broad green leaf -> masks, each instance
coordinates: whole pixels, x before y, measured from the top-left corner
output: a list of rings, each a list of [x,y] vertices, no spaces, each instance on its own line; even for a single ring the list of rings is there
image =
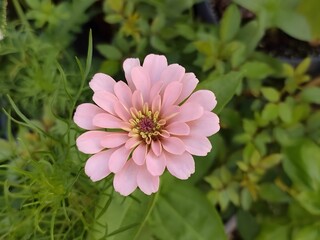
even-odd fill
[[[103,61],[101,65],[99,70],[102,72],[107,73],[107,74],[112,76],[117,74],[119,72],[121,65],[120,67],[120,62],[115,60],[105,60],[107,61]]]
[[[268,103],[264,108],[261,114],[262,119],[263,119],[269,122],[275,120],[278,116],[279,110],[278,105],[277,105],[273,103]]]
[[[153,207],[157,199],[157,195],[149,196],[145,195],[138,190],[133,195],[133,197],[124,197],[113,191],[111,186],[106,192],[101,193],[101,197],[99,202],[96,207],[96,218],[93,227],[90,231],[89,239],[100,240],[100,239],[117,240],[126,240],[131,239],[133,240],[144,239],[140,237],[146,225],[147,218],[153,209]]]
[[[320,104],[320,88],[318,87],[307,87],[302,90],[301,95],[302,100],[307,101],[305,102]]]
[[[217,105],[214,110],[215,113],[219,113],[223,108],[232,98],[236,92],[237,89],[242,79],[242,77],[241,73],[237,72],[231,72],[229,73],[224,75],[214,76],[213,78],[209,78],[203,81],[198,85],[198,89],[207,89],[213,91],[216,96],[217,100]]]
[[[118,48],[110,44],[98,44],[97,47],[98,51],[105,57],[108,59],[113,60],[118,60],[122,58],[122,54]]]
[[[264,34],[264,29],[258,21],[252,20],[254,21],[251,21],[242,27],[239,31],[237,37],[237,39],[243,43],[249,51],[249,53],[256,49],[257,46]]]
[[[237,6],[235,5],[230,5],[225,11],[221,21],[220,24],[220,37],[223,42],[227,42],[233,39],[237,33],[240,27],[241,19],[240,12]]]
[[[259,194],[261,198],[269,202],[280,203],[284,203],[289,202],[291,198],[284,192],[279,189],[275,184],[271,183],[264,183],[259,185]]]
[[[240,199],[241,205],[244,210],[249,210],[251,206],[252,202],[252,197],[250,193],[247,188],[243,188],[240,194]]]
[[[179,181],[175,181],[174,184],[166,185],[160,195],[155,207],[152,216],[152,225],[157,238],[157,239],[162,240],[174,239],[175,240],[204,240],[213,239],[226,240],[226,236],[224,230],[221,220],[214,207],[201,192],[191,185],[185,182]]]
[[[293,115],[292,108],[291,104],[290,104],[286,102],[283,102],[279,103],[279,116],[282,121],[286,123],[290,123],[292,120]]]
[[[253,240],[254,238],[257,234],[259,230],[259,226],[256,219],[247,211],[239,210],[237,213],[237,228],[241,236],[244,240]]]
[[[310,27],[305,17],[296,12],[292,10],[281,10],[276,14],[275,21],[275,25],[286,33],[294,38],[304,41],[311,41],[311,36]]]
[[[111,24],[114,24],[119,23],[123,20],[123,16],[119,14],[107,14],[109,15],[105,16],[105,21]]]
[[[249,61],[247,62],[241,66],[241,71],[245,77],[249,78],[250,79],[259,80],[264,78],[270,75],[275,72],[274,71],[273,68],[269,66],[269,64],[263,62],[257,61]]]
[[[292,235],[294,235],[293,236],[292,240],[316,240],[320,239],[319,222],[313,223],[315,224],[300,227],[295,229]]]
[[[320,215],[320,200],[319,202],[320,196],[320,191],[314,192],[316,191],[303,191],[296,196],[294,197],[298,200],[302,207],[303,207],[312,214],[316,215]]]
[[[164,53],[169,51],[169,49],[167,45],[162,39],[155,35],[151,36],[151,46],[157,50],[160,51],[164,52]]]
[[[269,87],[265,87],[261,88],[261,90],[262,95],[269,101],[272,102],[278,102],[280,98],[280,94],[275,88]]]
[[[247,9],[251,10],[252,12],[256,12],[260,10],[262,7],[262,5],[263,1],[244,0],[234,0],[232,1]]]
[[[288,225],[286,225],[282,222],[273,221],[271,222],[263,225],[261,230],[255,240],[290,240],[290,226]]]
[[[320,16],[319,12],[320,6],[320,2],[317,0],[307,0],[303,1],[299,1],[298,12],[305,16],[311,28],[312,40],[318,40],[319,42],[320,36],[320,27],[319,29]]]
[[[285,172],[299,189],[312,190],[316,190],[320,191],[320,147],[311,141],[305,139],[300,141],[295,145],[285,148],[285,153],[286,157],[284,159],[283,164]]]

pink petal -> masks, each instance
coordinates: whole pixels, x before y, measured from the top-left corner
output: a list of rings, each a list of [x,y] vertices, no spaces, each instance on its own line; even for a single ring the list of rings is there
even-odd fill
[[[153,98],[151,109],[152,109],[152,113],[153,111],[154,113],[158,111],[159,113],[161,109],[161,99],[160,95],[155,95]]]
[[[164,108],[166,107],[174,104],[180,95],[182,88],[182,84],[178,82],[174,81],[174,82],[169,83],[166,88],[163,95],[163,102],[162,107]]]
[[[112,114],[114,114],[114,107],[113,107],[116,102],[118,102],[118,100],[115,95],[109,92],[103,91],[96,91],[93,95],[93,99],[96,104],[103,109],[108,112]]]
[[[192,103],[186,103],[181,106],[180,105],[179,114],[175,115],[172,121],[181,122],[186,122],[198,119],[202,116],[204,111],[202,107],[198,104]]]
[[[118,128],[123,129],[127,129],[131,127],[129,123],[124,122],[120,119],[110,114],[106,113],[99,113],[101,114],[97,114],[93,119],[93,124],[99,127],[103,128],[118,129]]]
[[[93,155],[87,161],[85,167],[85,171],[86,175],[88,175],[93,182],[98,181],[106,177],[111,173],[109,169],[108,164],[109,158],[112,153],[112,150],[106,150]]]
[[[173,105],[165,108],[163,108],[161,110],[161,114],[163,119],[168,120],[175,117],[175,116],[179,115],[180,109],[180,107],[178,106]]]
[[[150,89],[151,85],[149,76],[147,71],[143,67],[137,66],[138,67],[134,67],[131,71],[132,80],[137,90],[141,91],[144,101],[148,101]]]
[[[140,138],[136,137],[132,137],[128,139],[125,146],[126,146],[127,149],[131,149],[134,148],[140,144],[141,142]]]
[[[188,98],[187,102],[189,103],[193,103],[198,104],[204,108],[204,110],[208,111],[212,111],[216,105],[217,103],[214,93],[208,90],[200,90],[195,92]]]
[[[181,93],[179,97],[176,102],[178,104],[182,102],[184,100],[193,92],[197,85],[199,81],[193,73],[185,73],[185,74],[182,79],[181,82],[183,86]]]
[[[122,145],[127,141],[129,137],[128,138],[128,133],[114,132],[108,132],[108,136],[107,134],[101,141],[101,145],[105,147],[106,148],[114,148],[118,147]]]
[[[217,115],[215,113],[211,112],[205,111],[203,115],[198,119],[187,123],[190,127],[191,131],[190,130],[190,135],[209,136],[210,136],[216,133],[220,130],[219,119]]]
[[[185,73],[185,69],[181,66],[178,64],[172,64],[163,70],[163,71],[161,75],[161,81],[163,82],[164,86],[168,85],[171,82],[176,81],[180,81],[183,77]]]
[[[151,142],[151,148],[153,152],[156,156],[159,156],[161,154],[162,150],[162,146],[160,141],[159,140],[155,140]]]
[[[166,138],[163,138],[161,141],[163,148],[168,152],[174,154],[180,155],[186,150],[184,142],[179,139],[180,138],[174,137],[170,137]]]
[[[151,91],[150,89],[149,99],[153,99],[155,95],[156,96],[159,95],[160,92],[163,86],[163,84],[160,80],[159,82],[154,83],[156,84],[151,85]]]
[[[92,120],[93,117],[97,114],[105,112],[102,109],[95,105],[90,103],[85,103],[78,106],[74,114],[73,120],[78,126],[84,129],[89,130],[97,129],[97,126],[93,125]]]
[[[190,129],[188,125],[186,123],[182,122],[174,122],[170,124],[165,128],[170,134],[177,135],[189,135],[190,131]],[[206,127],[201,126],[204,128]]]
[[[184,142],[186,150],[187,151],[191,154],[193,155],[202,156],[206,156],[211,150],[212,146],[207,137],[191,135],[186,137],[182,136],[181,139]]]
[[[119,102],[115,102],[113,108],[114,106],[115,115],[119,116],[122,120],[127,121],[131,118],[131,116],[127,109]]]
[[[115,150],[111,155],[109,161],[109,168],[111,172],[116,173],[120,171],[123,167],[127,161],[130,153],[130,150],[129,150],[123,146]]]
[[[132,106],[137,109],[142,109],[143,104],[143,100],[144,100],[142,95],[140,91],[138,90],[137,90],[133,92],[132,99]]]
[[[116,83],[114,79],[108,75],[102,73],[98,73],[94,75],[92,79],[89,83],[90,88],[95,92],[98,91],[106,91],[112,93],[113,93],[114,84]]]
[[[127,108],[131,107],[132,103],[131,102],[132,98],[132,94],[131,90],[128,86],[128,85],[121,81],[118,81],[114,86],[114,92],[116,96],[123,105]]]
[[[113,184],[115,191],[119,192],[122,196],[127,196],[133,192],[137,187],[137,179],[138,167],[131,159],[127,161],[127,162],[120,172],[119,172],[115,174]]]
[[[154,176],[158,176],[162,175],[165,169],[166,163],[165,155],[163,154],[159,155],[161,156],[157,156],[152,152],[154,151],[149,151],[149,152],[146,157],[146,165],[149,172]]]
[[[149,195],[153,193],[158,191],[159,187],[159,176],[152,176],[145,167],[140,167],[137,177],[137,183],[139,187],[145,194]]]
[[[148,71],[152,85],[159,81],[160,79],[161,74],[163,71],[168,65],[166,57],[162,55],[161,55],[150,54],[146,56],[144,60],[143,67]]]
[[[135,58],[129,58],[125,60],[123,64],[123,68],[125,73],[125,75],[128,85],[131,89],[134,89],[134,85],[132,81],[131,72],[132,68],[137,67],[135,66],[140,66],[140,62],[139,59]]]
[[[77,138],[76,143],[77,146],[79,150],[80,151],[87,154],[94,154],[100,152],[105,147],[101,145],[101,143],[102,139],[109,135],[107,134],[109,133],[102,131],[89,131],[82,134]]]
[[[181,155],[174,155],[167,153],[166,154],[166,158],[167,168],[170,173],[174,176],[180,179],[184,180],[189,178],[195,171],[195,163],[193,158],[190,153],[185,152]]]
[[[142,144],[139,144],[133,152],[132,157],[133,161],[138,165],[143,165],[145,162],[146,157],[147,153],[147,149],[146,145],[141,143]]]

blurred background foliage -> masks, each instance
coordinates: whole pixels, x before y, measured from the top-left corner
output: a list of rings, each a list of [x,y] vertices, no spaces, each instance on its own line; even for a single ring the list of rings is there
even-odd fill
[[[1,0],[0,31],[4,38],[0,43],[0,102],[3,110],[0,119],[0,194],[0,239],[186,239],[243,239],[320,240],[320,91],[319,64],[319,16],[320,2],[316,0],[261,0],[207,1],[205,6],[219,19],[216,24],[203,22],[201,13],[194,9],[204,3],[200,0],[63,0]],[[81,131],[71,121],[76,104],[92,100],[88,82],[95,72],[102,71],[118,79],[124,79],[121,62],[128,57],[142,57],[151,52],[166,55],[170,63],[177,62],[196,74],[200,82],[199,87],[214,91],[219,102],[214,111],[220,115],[221,131],[210,139],[214,150],[206,157],[196,158],[196,173],[188,180],[183,182],[175,180],[166,175],[162,176],[160,192],[147,197],[138,191],[126,199],[112,190],[112,176],[93,184],[82,171],[87,156],[78,152],[74,141]]]

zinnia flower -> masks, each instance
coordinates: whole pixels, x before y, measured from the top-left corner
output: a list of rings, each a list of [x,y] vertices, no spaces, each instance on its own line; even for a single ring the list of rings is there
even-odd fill
[[[192,93],[199,82],[193,73],[186,73],[184,68],[177,64],[168,64],[165,56],[151,54],[145,57],[142,67],[138,59],[131,58],[124,60],[123,67],[127,83],[120,81],[116,82],[112,77],[102,73],[96,73],[89,84],[94,93],[93,98],[95,104],[85,103],[78,106],[74,115],[74,121],[80,127],[89,130],[78,137],[76,143],[79,150],[87,154],[94,154],[86,161],[85,172],[93,181],[99,181],[114,172],[113,184],[116,191],[125,196],[131,194],[138,186],[146,195],[158,191],[159,185],[159,178],[166,169],[174,176],[180,179],[187,179],[195,170],[195,163],[192,155],[205,156],[212,148],[211,144],[207,137],[219,131],[219,119],[215,113],[211,112],[216,104],[215,95],[209,90],[200,90]]]

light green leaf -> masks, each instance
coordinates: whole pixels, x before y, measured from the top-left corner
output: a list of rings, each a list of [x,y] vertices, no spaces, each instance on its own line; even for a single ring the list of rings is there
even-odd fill
[[[295,228],[295,229],[292,235],[293,237],[293,239],[291,240],[316,240],[320,239],[319,223],[315,223],[315,224],[304,226],[299,228]]]
[[[304,41],[311,41],[312,36],[311,35],[310,27],[305,17],[296,12],[288,10],[282,10],[277,13],[277,14],[274,20],[275,21],[275,25],[278,27],[286,33],[294,38]]]
[[[269,101],[272,102],[278,102],[280,98],[280,94],[275,88],[269,87],[265,87],[261,88],[261,90],[262,95]]]
[[[240,12],[237,6],[235,5],[230,5],[225,11],[221,21],[220,24],[220,37],[223,42],[227,42],[233,39],[237,33],[240,27],[241,19]]]
[[[282,102],[280,103],[279,104],[279,116],[282,121],[286,123],[290,123],[292,120],[293,113],[292,112],[292,108],[291,104],[290,104],[286,102]]]
[[[241,66],[241,71],[245,77],[249,78],[250,79],[259,80],[264,78],[267,76],[268,76],[275,72],[274,71],[267,63],[256,61],[249,61],[247,62]]]
[[[316,215],[320,215],[320,200],[319,202],[320,197],[320,193],[319,191],[315,192],[316,191],[303,191],[296,196],[294,197],[298,200],[302,207],[303,207],[312,214]]]
[[[108,44],[98,44],[97,47],[98,51],[105,57],[108,59],[113,60],[118,60],[122,58],[122,54],[118,48],[112,45]]]
[[[232,98],[236,92],[237,89],[242,79],[242,77],[241,73],[237,72],[231,72],[229,73],[224,75],[214,76],[213,78],[209,78],[204,81],[200,82],[199,86],[198,84],[198,89],[207,89],[213,91],[216,96],[217,100],[217,105],[214,110],[215,113],[219,113],[223,108]]]
[[[307,87],[302,90],[301,95],[302,100],[307,101],[305,102],[320,104],[320,88],[318,87]]]

